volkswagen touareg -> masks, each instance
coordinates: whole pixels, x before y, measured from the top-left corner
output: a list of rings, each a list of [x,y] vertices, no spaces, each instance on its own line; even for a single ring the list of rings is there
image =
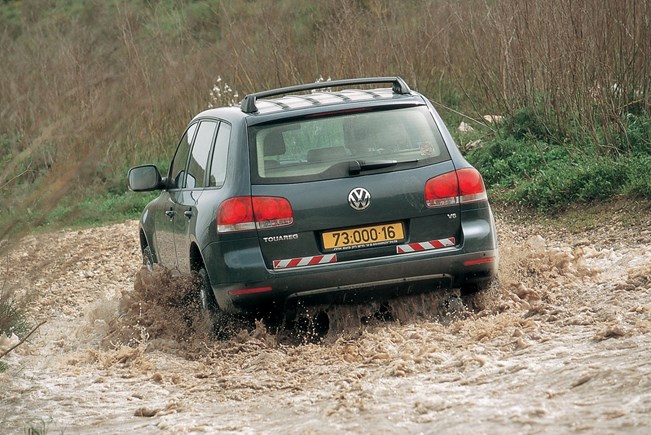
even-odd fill
[[[239,106],[208,109],[195,116],[184,130],[165,176],[152,164],[130,169],[128,186],[135,191],[161,190],[160,196],[147,205],[140,219],[140,242],[145,264],[157,263],[182,274],[196,274],[197,292],[205,309],[238,312],[284,309],[288,302],[304,299],[362,301],[447,288],[461,288],[464,292],[482,290],[496,274],[498,254],[494,221],[482,177],[462,156],[434,106],[422,95],[410,89],[400,77],[379,77],[313,83],[247,94]]]

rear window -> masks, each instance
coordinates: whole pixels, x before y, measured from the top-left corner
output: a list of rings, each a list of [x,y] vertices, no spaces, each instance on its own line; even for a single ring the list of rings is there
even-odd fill
[[[337,178],[359,173],[360,167],[371,172],[403,170],[441,162],[450,158],[440,133],[428,109],[422,106],[389,110],[346,113],[325,116],[294,119],[288,122],[255,126],[250,129],[249,142],[251,146],[253,180],[258,183],[273,183],[311,181]]]

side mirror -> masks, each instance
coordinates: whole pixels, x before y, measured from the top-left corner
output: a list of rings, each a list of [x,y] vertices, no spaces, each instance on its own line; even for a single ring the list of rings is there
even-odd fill
[[[161,175],[157,167],[153,165],[144,165],[131,168],[128,173],[128,183],[129,189],[136,192],[145,191],[151,191],[163,189],[164,185]]]

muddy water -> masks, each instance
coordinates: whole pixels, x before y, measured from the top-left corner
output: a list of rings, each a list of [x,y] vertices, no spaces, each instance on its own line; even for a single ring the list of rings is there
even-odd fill
[[[322,343],[296,344],[280,333],[269,333],[263,323],[238,329],[229,340],[213,340],[199,314],[178,301],[183,284],[160,270],[149,276],[138,271],[134,223],[95,230],[49,235],[47,252],[36,249],[44,240],[27,239],[24,250],[11,253],[7,282],[39,291],[34,297],[35,317],[48,320],[32,341],[5,360],[11,367],[0,376],[0,426],[5,433],[24,433],[25,427],[44,428],[53,433],[191,432],[224,433],[371,433],[498,433],[650,433],[651,424],[651,233],[638,233],[635,245],[604,243],[604,237],[571,238],[500,224],[501,255],[500,282],[470,302],[474,309],[458,319],[442,319],[420,308],[435,306],[438,300],[408,301],[392,306],[395,320],[359,322],[359,311],[342,309],[331,312],[333,329]],[[36,279],[29,258],[46,263]],[[71,250],[69,244],[84,247],[87,251]]]

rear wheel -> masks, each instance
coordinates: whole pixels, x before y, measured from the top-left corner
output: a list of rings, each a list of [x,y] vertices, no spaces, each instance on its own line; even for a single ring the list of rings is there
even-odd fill
[[[150,247],[147,245],[142,249],[143,265],[150,271],[154,270],[153,269],[154,260],[152,252]]]
[[[213,334],[220,339],[226,339],[230,337],[236,328],[233,317],[220,310],[216,302],[208,274],[205,268],[201,267],[197,273],[196,295],[203,318],[208,321]]]
[[[218,312],[218,308],[206,269],[202,267],[197,274],[197,288],[199,300],[202,312],[206,315],[213,316]]]
[[[447,294],[438,306],[438,313],[439,321],[444,325],[448,325],[455,321],[460,320],[466,317],[468,313],[468,309],[461,297],[460,297],[455,294]]]
[[[462,286],[460,290],[460,294],[463,301],[471,311],[478,312],[485,308],[487,300],[491,296],[486,296],[490,291],[491,288],[498,284],[497,277],[478,283]]]

